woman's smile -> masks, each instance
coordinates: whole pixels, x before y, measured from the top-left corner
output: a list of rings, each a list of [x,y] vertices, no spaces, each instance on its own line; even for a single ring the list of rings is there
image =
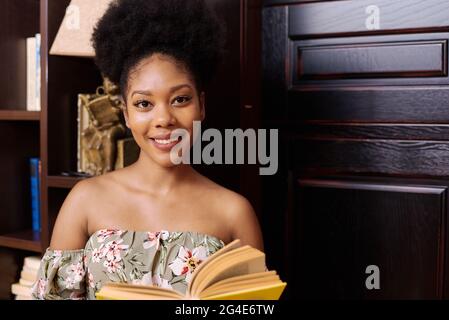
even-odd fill
[[[157,148],[162,151],[166,152],[170,151],[173,147],[181,141],[181,137],[172,139],[168,137],[168,139],[163,139],[151,138],[149,139],[152,144]]]

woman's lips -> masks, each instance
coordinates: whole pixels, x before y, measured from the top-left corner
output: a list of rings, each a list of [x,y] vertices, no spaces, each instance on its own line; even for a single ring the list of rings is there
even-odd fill
[[[165,152],[169,151],[177,144],[182,140],[180,138],[176,141],[171,142],[167,144],[168,143],[161,144],[163,143],[159,143],[153,138],[149,138],[150,142],[157,148],[162,151],[166,151]]]

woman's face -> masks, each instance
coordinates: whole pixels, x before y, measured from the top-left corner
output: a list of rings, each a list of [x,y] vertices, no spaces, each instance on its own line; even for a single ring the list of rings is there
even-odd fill
[[[186,71],[171,58],[160,54],[155,54],[142,60],[136,68],[129,74],[126,102],[126,109],[124,113],[127,127],[131,130],[135,140],[140,147],[142,152],[152,160],[163,167],[175,166],[170,159],[170,151],[177,142],[170,142],[170,133],[176,129],[186,129],[192,138],[193,134],[193,121],[203,121],[205,114],[203,93],[199,98],[194,82]]]

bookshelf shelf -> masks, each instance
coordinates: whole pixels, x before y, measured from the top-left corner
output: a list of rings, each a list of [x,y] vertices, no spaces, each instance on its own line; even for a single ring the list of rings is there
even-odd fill
[[[57,176],[48,176],[47,179],[47,183],[48,187],[61,188],[71,189],[78,182],[86,178],[73,177]]]
[[[40,234],[31,230],[27,230],[20,232],[2,235],[0,235],[0,246],[18,249],[31,251],[41,253],[42,249],[40,238]]]
[[[0,120],[13,121],[39,121],[41,113],[38,111],[13,110],[12,110],[0,110]]]

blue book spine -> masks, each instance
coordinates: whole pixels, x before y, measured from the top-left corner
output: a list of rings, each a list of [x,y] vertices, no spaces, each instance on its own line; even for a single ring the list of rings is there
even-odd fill
[[[40,221],[40,194],[39,190],[40,180],[40,162],[38,158],[30,158],[30,169],[31,173],[30,177],[31,181],[31,198],[32,220],[32,230],[35,231],[40,232],[41,228]]]

